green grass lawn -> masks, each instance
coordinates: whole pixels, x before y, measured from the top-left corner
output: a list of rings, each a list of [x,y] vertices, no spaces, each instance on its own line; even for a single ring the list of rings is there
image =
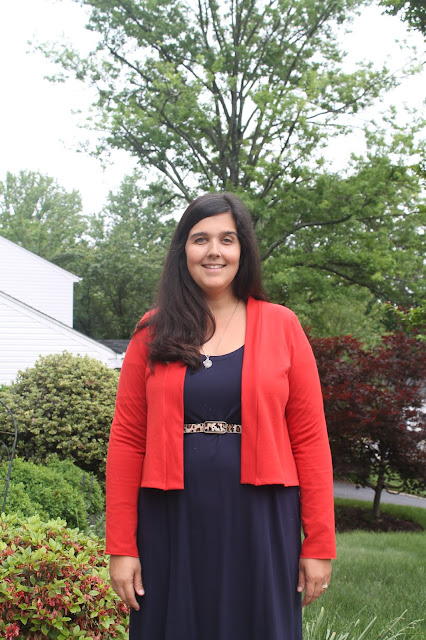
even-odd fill
[[[358,632],[349,634],[348,640],[357,639],[362,631],[376,615],[378,619],[361,640],[376,640],[395,637],[395,635],[380,633],[388,627],[390,622],[405,612],[404,620],[395,625],[400,630],[406,623],[423,618],[416,626],[399,637],[411,640],[426,640],[426,532],[412,533],[375,533],[357,531],[338,535],[338,558],[334,563],[331,587],[320,599],[304,611],[305,622],[314,622],[323,606],[325,610],[324,620],[318,632],[306,640],[326,640],[326,628],[339,633],[349,631],[349,626],[359,618]],[[415,520],[426,528],[426,509],[389,505],[383,505],[383,510],[407,519]],[[340,504],[366,507],[366,502],[345,500],[335,500]]]

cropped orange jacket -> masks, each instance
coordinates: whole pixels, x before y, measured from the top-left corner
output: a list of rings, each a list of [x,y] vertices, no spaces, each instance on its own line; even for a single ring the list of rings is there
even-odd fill
[[[335,550],[332,467],[318,374],[312,350],[295,314],[285,307],[249,298],[247,308],[247,321],[242,376],[241,483],[257,485],[274,484],[300,487],[301,513],[304,536],[301,558],[335,558]],[[107,512],[106,553],[138,557],[136,541],[138,495],[140,486],[171,490],[184,489],[183,460],[183,391],[186,368],[182,363],[157,363],[152,371],[147,361],[147,329],[133,335],[124,360],[118,388],[115,413],[112,425],[107,460]]]

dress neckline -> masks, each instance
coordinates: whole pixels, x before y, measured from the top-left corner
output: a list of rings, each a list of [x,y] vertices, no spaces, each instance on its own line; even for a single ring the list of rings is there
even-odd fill
[[[244,345],[242,345],[242,346],[235,350],[231,352],[225,354],[213,356],[209,356],[211,360],[216,360],[229,358],[237,354],[242,350],[244,349]]]

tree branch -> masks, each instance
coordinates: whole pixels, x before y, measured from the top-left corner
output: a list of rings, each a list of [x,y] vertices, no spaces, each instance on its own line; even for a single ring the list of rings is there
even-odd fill
[[[278,246],[279,246],[289,237],[301,229],[314,226],[322,227],[323,226],[338,224],[346,221],[350,219],[353,215],[352,213],[337,219],[323,221],[319,220],[310,222],[299,223],[293,226],[291,230],[282,235],[279,239],[272,243],[265,253],[261,257],[262,261],[266,260]]]

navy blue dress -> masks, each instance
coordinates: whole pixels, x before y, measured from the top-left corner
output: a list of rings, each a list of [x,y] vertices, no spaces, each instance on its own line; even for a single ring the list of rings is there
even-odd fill
[[[184,435],[184,489],[166,491],[148,488],[140,489],[138,541],[145,595],[139,599],[140,612],[130,611],[130,640],[301,640],[301,596],[297,593],[298,567],[301,541],[300,536],[299,494],[298,487],[242,485],[240,481],[240,434],[214,434],[193,433]],[[196,423],[210,419],[241,424],[241,372],[244,346],[230,354],[212,357],[213,367],[186,373],[184,392],[185,423]]]

